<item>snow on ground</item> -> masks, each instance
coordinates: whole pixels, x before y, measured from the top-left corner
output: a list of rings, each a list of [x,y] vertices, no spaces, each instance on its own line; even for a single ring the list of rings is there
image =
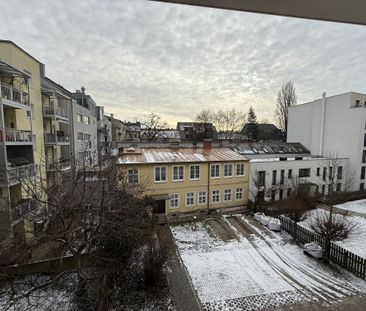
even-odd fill
[[[366,259],[366,218],[359,216],[344,216],[356,225],[354,232],[345,240],[334,242],[338,245],[359,256]],[[329,212],[322,209],[316,209],[308,212],[308,218],[298,224],[311,230],[311,224],[314,218],[319,213],[324,213],[328,214]]]
[[[341,204],[335,205],[336,208],[344,210],[353,212],[362,213],[366,215],[366,199],[361,200],[353,201],[352,201]]]
[[[172,226],[171,228],[183,262],[186,267],[204,310],[258,310],[266,308],[275,308],[282,305],[295,304],[303,302],[316,301],[336,302],[347,296],[366,291],[366,282],[343,270],[341,274],[322,263],[304,255],[302,250],[298,245],[288,243],[288,236],[278,232],[271,236],[252,225],[253,221],[240,215],[241,220],[252,230],[253,234],[247,239],[232,226],[231,227],[239,237],[226,243],[218,239],[208,225],[203,222],[198,222],[195,228],[190,224]]]

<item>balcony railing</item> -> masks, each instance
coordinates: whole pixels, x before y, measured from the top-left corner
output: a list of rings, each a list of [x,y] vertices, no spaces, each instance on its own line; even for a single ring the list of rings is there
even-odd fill
[[[5,129],[5,134],[3,130],[0,130],[0,142],[4,142],[2,141],[9,142],[32,142],[32,132],[30,131],[23,130],[9,129]]]
[[[50,144],[65,143],[69,143],[69,136],[67,135],[63,135],[50,133],[46,133],[45,136],[45,143]]]
[[[34,164],[27,164],[29,165],[25,165],[16,167],[7,168],[5,172],[0,172],[0,183],[3,184],[14,184],[22,181],[23,180],[36,177],[38,169],[38,166]]]
[[[0,83],[0,97],[15,102],[25,105],[29,106],[30,104],[29,98],[29,94],[18,89],[10,85],[4,83]]]
[[[57,117],[61,117],[67,119],[68,119],[68,116],[67,109],[55,107],[49,106],[43,106],[43,114],[44,116]]]
[[[63,161],[61,162],[47,162],[46,165],[46,169],[49,171],[62,171],[67,170],[71,168],[71,161]]]
[[[16,221],[33,212],[37,209],[38,205],[38,203],[35,199],[31,199],[17,206],[11,208],[12,217],[12,221]]]

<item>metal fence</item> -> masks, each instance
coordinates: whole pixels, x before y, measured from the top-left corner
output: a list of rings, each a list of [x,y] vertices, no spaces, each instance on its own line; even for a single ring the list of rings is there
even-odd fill
[[[339,265],[345,269],[353,273],[357,276],[363,279],[366,279],[366,259],[359,256],[355,254],[350,252],[334,243],[331,243],[330,254],[330,260]],[[296,230],[296,238],[303,243],[309,243],[315,241],[319,243],[324,249],[325,244],[325,240],[321,237],[310,230],[303,227],[295,223],[290,219],[284,216],[280,216],[281,228],[289,233],[294,236]]]

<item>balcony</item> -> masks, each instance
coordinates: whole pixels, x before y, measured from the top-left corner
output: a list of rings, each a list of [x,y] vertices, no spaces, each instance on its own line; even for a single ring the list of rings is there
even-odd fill
[[[46,163],[46,170],[49,171],[63,171],[71,169],[71,161],[69,160],[65,160],[67,161],[54,162]]]
[[[18,183],[22,181],[22,180],[34,178],[37,176],[38,166],[34,164],[27,164],[29,165],[25,165],[7,168],[5,174],[2,171],[0,174],[0,184],[5,185],[13,185]]]
[[[4,83],[0,83],[0,98],[7,100],[10,105],[19,108],[24,108],[24,106],[29,109],[30,105],[29,94],[18,89],[10,85]]]
[[[45,136],[44,141],[45,139],[45,144],[52,145],[58,145],[56,144],[63,145],[68,145],[69,143],[69,136],[67,135],[65,135],[61,132],[57,133],[46,133]]]
[[[32,144],[33,141],[32,136],[32,132],[30,131],[25,130],[9,129],[5,129],[5,131],[4,131],[0,129],[0,142],[5,142],[8,144],[16,145],[17,144]]]
[[[50,106],[43,106],[43,116],[61,120],[68,121],[68,114],[67,109]]]
[[[11,208],[12,220],[13,222],[21,219],[22,218],[23,218],[36,210],[38,206],[38,202],[34,199],[30,199],[16,206]]]

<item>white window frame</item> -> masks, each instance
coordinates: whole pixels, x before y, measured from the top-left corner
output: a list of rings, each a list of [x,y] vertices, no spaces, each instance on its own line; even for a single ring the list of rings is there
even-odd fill
[[[157,183],[163,183],[167,182],[168,178],[168,171],[167,166],[155,166],[154,169],[154,182]],[[161,180],[161,179],[157,181],[156,178],[157,177],[156,173],[156,169],[160,168],[158,169],[160,169],[160,176],[161,178],[161,174],[162,168],[165,168],[165,180]]]
[[[181,165],[176,165],[178,166],[173,166],[172,169],[172,178],[173,182],[180,182],[184,181],[185,169],[185,167]],[[175,179],[174,176],[174,170],[177,169],[178,169],[178,179]],[[179,175],[179,168],[182,168],[182,177],[180,180]]]
[[[186,207],[190,207],[195,206],[195,192],[189,192],[185,194],[185,205]],[[188,199],[193,201],[191,202],[193,203],[188,203]],[[188,196],[189,194],[189,198]]]
[[[83,123],[83,115],[79,113],[76,113],[76,121],[79,123]]]
[[[84,136],[82,132],[78,132],[77,135],[78,142],[83,142]],[[83,139],[80,139],[80,135],[82,138]]]
[[[224,197],[223,195],[224,202],[231,202],[232,200],[232,189],[224,189]],[[226,199],[227,194],[228,195],[231,197],[228,199]]]
[[[215,179],[220,178],[220,174],[221,166],[220,164],[211,164],[210,167],[210,177],[211,179]],[[218,176],[212,176],[212,169],[213,167],[217,167],[219,168],[218,171]],[[215,170],[215,175],[216,173],[216,168]]]
[[[233,177],[233,164],[231,163],[224,163],[223,168],[223,177],[225,178],[229,178]],[[231,167],[231,173],[230,175],[226,175],[226,167]]]
[[[211,202],[212,204],[216,204],[220,203],[220,190],[216,189],[214,190],[212,190],[211,193]],[[216,200],[218,201],[214,200],[214,196],[218,196],[218,200]],[[214,192],[217,192],[217,194],[214,194]]]
[[[83,117],[83,123],[86,125],[90,125],[90,117],[85,115]]]
[[[169,208],[174,209],[180,208],[179,207],[180,202],[179,197],[179,193],[174,193],[169,195]],[[176,201],[176,205],[172,206],[172,201],[173,199],[175,203]]]
[[[199,191],[198,194],[198,205],[206,205],[207,203],[207,191]],[[204,198],[204,202],[200,202],[202,198]]]
[[[128,184],[137,184],[139,181],[139,170],[136,168],[132,168],[127,170],[127,180]],[[137,176],[137,181],[130,182],[130,177],[131,175],[134,181],[135,176],[136,178]],[[131,173],[130,175],[130,171],[133,171],[132,175]]]
[[[236,166],[236,175],[237,177],[241,177],[245,176],[245,163],[237,163]],[[238,174],[238,167],[241,166],[242,166],[243,170],[243,174]]]
[[[190,165],[189,168],[189,176],[190,180],[200,180],[201,174],[201,165]],[[199,177],[197,178],[191,178],[191,169],[192,167],[196,167],[194,168],[198,167],[198,173]],[[196,174],[196,171],[195,172]]]
[[[244,188],[242,187],[238,187],[240,188],[236,188],[235,195],[235,200],[243,200],[244,196]],[[241,197],[239,199],[238,197],[239,193]]]

